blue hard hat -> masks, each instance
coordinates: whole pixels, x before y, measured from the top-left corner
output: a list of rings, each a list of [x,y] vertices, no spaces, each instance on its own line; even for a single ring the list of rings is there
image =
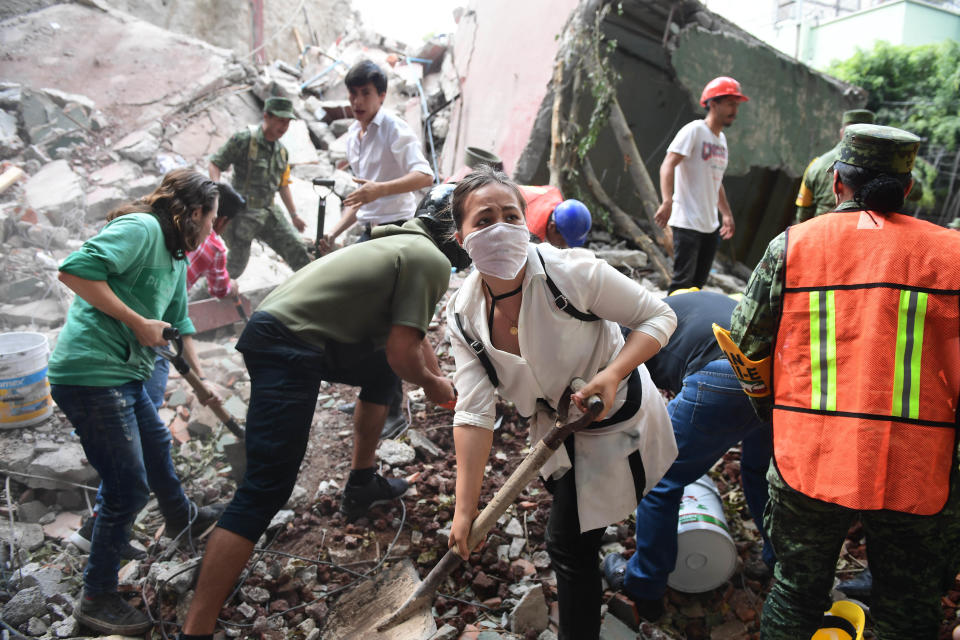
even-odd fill
[[[569,247],[578,247],[583,246],[592,224],[591,213],[583,203],[575,199],[567,199],[556,206],[553,213],[553,219],[557,228]]]

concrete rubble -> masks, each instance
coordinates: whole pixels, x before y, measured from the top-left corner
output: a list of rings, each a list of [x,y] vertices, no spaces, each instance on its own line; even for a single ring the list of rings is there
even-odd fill
[[[182,165],[205,171],[209,156],[235,131],[259,120],[263,100],[271,94],[292,97],[298,117],[283,140],[292,153],[294,199],[308,226],[305,236],[315,238],[319,195],[310,182],[315,177],[334,177],[340,195],[353,188],[352,176],[343,170],[346,129],[352,121],[342,79],[351,63],[370,57],[388,71],[391,85],[385,107],[402,115],[424,137],[429,160],[453,169],[447,137],[460,138],[463,120],[462,75],[444,38],[414,50],[366,31],[342,1],[329,0],[341,30],[303,50],[259,65],[237,53],[226,37],[216,45],[160,27],[118,9],[100,0],[61,5],[37,0],[27,12],[0,15],[0,41],[4,42],[4,67],[0,74],[0,169],[21,168],[26,175],[0,195],[0,332],[37,331],[54,345],[73,296],[57,279],[57,264],[103,227],[109,210],[152,192],[165,172]],[[67,541],[91,507],[98,481],[70,424],[57,409],[49,420],[35,426],[0,431],[0,472],[7,480],[0,516],[5,585],[0,588],[1,618],[21,633],[42,638],[71,638],[82,632],[71,613],[86,555]],[[440,620],[434,638],[483,637],[554,637],[544,588],[529,576],[551,574],[545,551],[534,547],[526,526],[534,520],[515,510],[490,545],[493,566],[502,561],[511,575],[526,576],[521,588],[498,596],[496,584],[482,572],[471,576],[471,594],[487,596],[492,614],[453,626]],[[173,371],[161,415],[171,429],[176,467],[191,498],[201,505],[229,498],[234,487],[236,439],[198,402],[186,382]],[[232,614],[269,638],[293,631],[315,639],[327,610],[321,596],[328,590],[322,570],[292,558],[257,562]],[[169,552],[157,503],[151,500],[134,524],[133,541],[152,552],[149,560],[123,566],[121,582],[127,590],[155,589],[178,600],[176,611],[182,620],[196,568],[187,551]],[[199,335],[198,350],[208,381],[234,416],[243,419],[250,394],[242,357],[233,349],[238,319]],[[453,453],[437,444],[436,432],[412,429],[398,440],[382,442],[378,455],[386,467],[422,466],[425,480],[448,497],[454,490],[448,476],[437,471]],[[333,503],[346,477],[339,468],[308,489],[301,486],[271,525],[273,535],[312,523],[311,508],[321,512]],[[646,254],[598,227],[588,247],[660,295],[665,285],[649,267]],[[269,248],[254,243],[250,266],[239,281],[241,291],[254,305],[292,272]],[[709,288],[732,293],[743,289],[749,269],[727,262],[711,277]],[[348,562],[369,542],[357,530],[345,535],[332,532],[342,561]],[[322,388],[317,416],[326,416],[340,402],[352,399]],[[272,616],[303,601],[309,596],[321,598],[293,617]],[[339,218],[339,198],[328,198],[327,229]],[[110,53],[83,44],[93,34],[113,44]],[[137,3],[117,2],[117,8],[134,11]],[[422,395],[411,403],[413,411],[423,411]],[[419,545],[424,533],[414,530],[410,543]],[[190,295],[202,298],[206,289],[200,284]],[[453,369],[441,343],[444,369]],[[427,536],[442,532],[443,519]],[[503,468],[506,455],[492,461]]]

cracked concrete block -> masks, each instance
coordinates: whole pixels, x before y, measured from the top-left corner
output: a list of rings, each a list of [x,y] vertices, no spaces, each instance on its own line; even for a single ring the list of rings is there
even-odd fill
[[[14,304],[0,304],[0,327],[13,327],[21,325],[35,325],[47,327],[61,326],[65,322],[66,316],[66,310],[61,308],[60,303],[55,299],[51,297],[40,300],[37,300],[18,305]]]
[[[161,178],[151,175],[145,175],[125,185],[125,189],[130,200],[135,200],[151,193],[160,185]]]
[[[394,440],[383,440],[376,452],[377,457],[393,467],[400,466],[412,463],[416,458],[415,450],[410,445]]]
[[[85,220],[91,223],[105,220],[108,213],[129,200],[126,194],[120,188],[108,186],[102,186],[94,189],[87,194],[86,199],[86,211]]]
[[[17,592],[11,600],[5,604],[0,612],[0,616],[8,624],[15,628],[35,617],[44,615],[46,611],[46,599],[40,587],[30,587]]]
[[[67,160],[56,160],[45,165],[27,181],[24,187],[25,196],[28,206],[44,214],[56,225],[62,225],[68,212],[82,207],[84,202],[84,192],[81,178],[71,169]]]
[[[62,108],[66,108],[72,104],[76,104],[83,108],[88,112],[95,110],[96,106],[92,99],[80,94],[68,93],[57,89],[45,88],[40,90],[53,100],[56,105]]]
[[[42,454],[32,461],[26,472],[39,477],[33,478],[24,478],[23,482],[28,486],[33,488],[56,489],[62,488],[61,484],[55,481],[59,479],[90,486],[97,486],[99,478],[95,470],[86,461],[82,447],[77,441],[61,444],[57,450]]]
[[[43,529],[41,525],[32,523],[24,523],[14,522],[12,530],[8,519],[0,519],[0,540],[8,541],[12,540],[15,546],[28,551],[33,551],[42,546],[44,539]],[[0,617],[5,617],[1,613]]]
[[[153,160],[160,149],[160,144],[158,139],[146,131],[136,131],[129,134],[119,141],[113,148],[122,156],[127,159],[142,165]]]
[[[32,523],[37,523],[41,517],[49,511],[47,507],[44,503],[34,500],[20,504],[17,513],[17,517],[21,522]]]
[[[509,615],[509,627],[512,632],[524,635],[529,631],[539,632],[547,628],[549,622],[547,605],[543,593],[542,585],[538,584],[527,592]]]

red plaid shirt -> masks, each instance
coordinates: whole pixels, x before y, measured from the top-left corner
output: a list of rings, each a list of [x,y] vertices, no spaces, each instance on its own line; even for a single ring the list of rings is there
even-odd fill
[[[226,248],[222,240],[215,232],[211,231],[209,235],[197,249],[187,254],[189,262],[187,273],[187,289],[191,288],[201,276],[206,276],[209,294],[216,298],[222,298],[231,293],[230,278],[226,268]]]

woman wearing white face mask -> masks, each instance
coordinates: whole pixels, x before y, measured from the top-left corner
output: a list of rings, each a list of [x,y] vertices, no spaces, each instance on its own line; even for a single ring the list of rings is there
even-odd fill
[[[545,244],[531,246],[524,220],[524,201],[517,187],[503,174],[484,167],[463,179],[453,192],[452,209],[459,240],[477,267],[447,304],[448,326],[457,367],[454,380],[458,393],[454,429],[457,464],[456,505],[449,545],[467,558],[467,538],[478,508],[485,467],[493,441],[496,395],[513,402],[521,415],[529,417],[531,441],[537,441],[554,425],[557,402],[572,378],[581,377],[589,383],[572,399],[582,411],[584,398],[599,393],[607,409],[590,428],[569,438],[540,471],[553,498],[546,534],[547,546],[557,577],[561,640],[587,640],[599,638],[601,589],[598,553],[604,528],[629,516],[644,493],[657,483],[677,455],[672,429],[663,401],[642,364],[665,344],[677,324],[672,310],[638,284],[583,249],[560,250]],[[634,329],[625,343],[618,324]]]

